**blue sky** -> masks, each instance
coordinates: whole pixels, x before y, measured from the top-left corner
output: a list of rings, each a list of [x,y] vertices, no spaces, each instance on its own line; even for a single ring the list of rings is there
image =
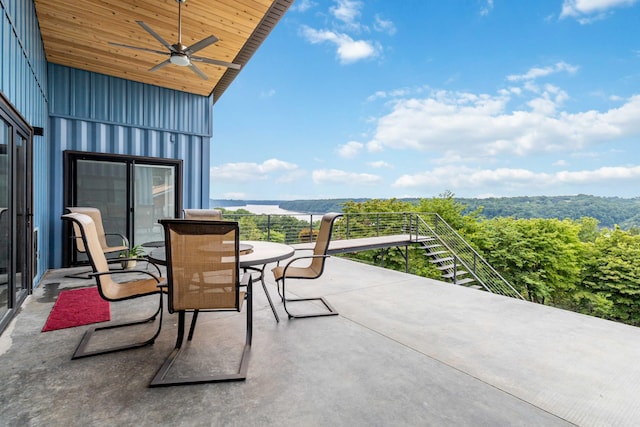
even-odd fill
[[[517,196],[590,194],[603,196],[640,197],[640,0],[298,0],[214,107],[211,183],[211,198],[268,199],[432,197],[449,190],[459,197]]]

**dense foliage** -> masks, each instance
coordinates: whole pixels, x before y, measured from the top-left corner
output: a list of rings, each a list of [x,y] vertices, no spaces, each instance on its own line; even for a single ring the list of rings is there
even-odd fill
[[[528,300],[633,325],[640,326],[640,235],[636,226],[626,230],[617,226],[603,228],[598,219],[587,216],[563,219],[553,218],[525,218],[517,216],[505,216],[488,218],[482,207],[472,209],[448,192],[434,198],[409,201],[400,199],[345,201],[339,210],[348,214],[408,212],[437,213],[464,238],[506,279]],[[309,223],[285,215],[276,220],[265,215],[253,215],[241,210],[233,213],[250,215],[238,216],[244,238],[292,242],[309,232]],[[379,250],[347,255],[357,260],[403,271],[407,265],[403,248],[391,248],[383,252]],[[409,273],[439,279],[441,273],[427,260],[421,247],[408,248]],[[351,229],[366,228],[367,224],[352,220]]]
[[[458,199],[462,203],[466,205],[471,212],[481,208],[484,218],[511,217],[528,219],[535,218],[552,218],[577,220],[584,217],[589,217],[597,219],[602,227],[613,228],[616,224],[625,229],[640,226],[640,198],[627,199],[615,197],[599,197],[587,195],[579,195],[575,196],[559,196],[549,197],[545,196],[473,199]]]

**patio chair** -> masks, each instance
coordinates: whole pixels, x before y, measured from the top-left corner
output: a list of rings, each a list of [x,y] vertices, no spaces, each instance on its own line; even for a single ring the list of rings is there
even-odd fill
[[[183,211],[184,215],[184,219],[197,220],[222,220],[222,213],[220,210],[212,209],[184,209]]]
[[[151,387],[245,380],[247,371],[252,337],[252,282],[250,274],[244,274],[240,281],[239,264],[239,227],[237,222],[223,221],[171,219],[158,220],[164,226],[167,267],[168,297],[168,309],[170,313],[178,312],[178,327],[175,347],[150,383]],[[192,341],[199,312],[204,311],[241,311],[244,299],[247,299],[245,343],[237,372],[166,379],[166,376],[183,349],[185,334],[185,312],[193,312],[187,341]]]
[[[324,297],[308,298],[286,298],[285,285],[287,279],[316,279],[320,277],[324,270],[325,261],[329,256],[327,252],[330,241],[333,225],[335,220],[343,214],[336,213],[327,213],[322,218],[319,232],[317,237],[312,255],[306,256],[295,257],[284,266],[277,266],[272,269],[284,308],[290,318],[302,318],[335,315],[339,313],[328,303]],[[328,311],[317,312],[306,314],[292,314],[287,307],[287,303],[301,301],[321,301]],[[293,266],[293,264],[306,259],[311,260],[308,266],[302,267]],[[282,293],[280,293],[280,281],[282,285]]]
[[[98,240],[104,254],[108,254],[125,251],[128,251],[130,247],[128,239],[123,235],[119,233],[105,233],[101,213],[99,209],[91,207],[65,207],[66,211],[70,213],[79,213],[89,216],[93,220],[98,237]],[[81,234],[77,224],[73,222],[73,234],[72,238],[75,243],[75,248],[77,252],[86,254],[86,248],[81,237]],[[86,279],[90,278],[87,271],[68,275],[66,277]],[[110,246],[108,242],[107,236],[117,236],[119,240],[122,244],[118,245]],[[116,262],[112,260],[111,262]]]
[[[77,229],[89,259],[93,272],[90,276],[95,277],[98,291],[101,297],[110,302],[115,302],[158,294],[158,307],[150,317],[139,320],[122,323],[108,324],[104,326],[95,326],[86,331],[72,358],[74,359],[136,348],[153,344],[161,329],[163,305],[162,289],[163,283],[160,270],[156,265],[157,274],[142,270],[109,270],[107,260],[101,246],[99,236],[94,221],[90,216],[79,213],[69,213],[61,216],[63,220],[72,222]],[[157,328],[151,337],[142,341],[95,350],[86,350],[92,337],[98,331],[121,328],[155,321],[159,313],[160,317],[157,323]],[[147,276],[140,279],[121,283],[114,281],[112,275],[126,273],[129,280],[132,273]]]

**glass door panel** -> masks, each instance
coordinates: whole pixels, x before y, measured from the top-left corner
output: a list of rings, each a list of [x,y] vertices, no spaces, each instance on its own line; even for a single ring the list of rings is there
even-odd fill
[[[30,237],[30,225],[28,191],[28,168],[27,145],[27,139],[21,135],[17,135],[15,142],[15,156],[14,163],[15,171],[14,175],[15,207],[16,218],[15,241],[16,246],[15,283],[16,301],[20,300],[22,296],[26,294],[30,285],[29,254],[31,238]]]
[[[76,197],[71,206],[93,207],[100,210],[105,233],[115,233],[127,236],[127,211],[128,207],[127,182],[127,164],[105,161],[78,159],[76,164],[75,191]],[[87,261],[86,255],[75,253],[75,261]],[[109,245],[117,246],[120,242],[108,240]],[[110,254],[110,257],[117,257],[119,254]]]
[[[9,236],[10,229],[9,228],[10,222],[9,211],[10,189],[9,185],[10,171],[9,156],[8,158],[10,135],[11,128],[0,118],[0,319],[2,319],[9,309],[9,271],[11,247],[11,240]]]
[[[175,167],[160,165],[148,165],[136,163],[134,169],[135,190],[134,195],[135,204],[134,209],[134,243],[141,244],[164,240],[162,227],[158,223],[159,218],[173,218],[176,210],[175,173]]]

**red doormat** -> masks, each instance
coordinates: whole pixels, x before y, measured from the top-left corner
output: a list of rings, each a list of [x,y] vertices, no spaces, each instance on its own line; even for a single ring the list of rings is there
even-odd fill
[[[82,288],[84,289],[66,290],[61,291],[43,328],[42,332],[74,327],[88,324],[109,321],[110,319],[110,307],[109,302],[101,298],[96,288]]]

